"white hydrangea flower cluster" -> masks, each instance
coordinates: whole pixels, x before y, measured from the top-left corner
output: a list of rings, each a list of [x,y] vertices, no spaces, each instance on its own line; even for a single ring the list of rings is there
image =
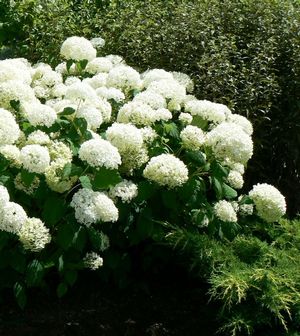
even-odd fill
[[[138,194],[138,188],[136,184],[131,181],[124,179],[124,180],[113,187],[109,189],[109,196],[113,199],[120,198],[123,203],[130,203],[132,199],[136,197]]]
[[[74,195],[70,204],[75,210],[75,216],[77,221],[82,224],[89,226],[99,221],[106,222],[116,222],[118,219],[118,210],[113,201],[105,194],[101,192],[95,192],[89,189],[84,188],[77,191]]]
[[[159,184],[159,185],[166,186],[171,189],[183,185],[188,179],[188,170],[185,164],[181,160],[174,156],[170,154],[162,154],[156,157],[152,157],[145,168],[143,172],[144,177]]]
[[[274,222],[278,220],[285,214],[286,210],[286,204],[284,196],[273,186],[265,183],[260,184],[256,184],[253,188],[249,193],[249,197],[253,200],[258,216],[265,220],[267,222]]]
[[[222,201],[218,201],[214,206],[214,212],[218,219],[225,222],[237,222],[237,215],[233,205],[229,202],[225,200],[220,200]]]
[[[183,146],[187,149],[194,150],[198,150],[201,148],[205,141],[205,135],[203,131],[199,128],[195,126],[189,125],[188,125],[181,131],[180,136]]]
[[[50,162],[50,157],[49,152],[47,148],[40,145],[34,144],[32,145],[27,145],[22,148],[20,154],[20,160],[23,165],[24,168],[30,172],[35,173],[41,174],[45,172],[46,168],[49,166]]]
[[[90,61],[96,58],[97,51],[96,50],[91,42],[86,39],[82,37],[72,36],[74,37],[70,37],[65,40],[61,47],[60,53],[62,57],[68,60],[72,60],[77,61],[86,60]]]
[[[113,68],[112,68],[108,74],[107,81],[107,86],[117,88],[123,90],[129,90],[140,89],[141,85],[141,83],[140,74],[135,70],[129,66],[122,64],[121,64],[117,66]]]
[[[194,116],[198,116],[205,120],[218,124],[222,123],[226,120],[226,116],[231,114],[231,112],[225,105],[211,102],[206,100],[189,100],[185,105],[185,110],[190,113]]]
[[[227,178],[229,184],[232,188],[237,189],[241,189],[243,187],[244,181],[242,174],[237,171],[233,170],[231,170],[228,175]]]
[[[18,233],[20,242],[23,244],[24,249],[29,250],[34,252],[38,252],[45,248],[46,244],[50,243],[51,239],[51,234],[50,236],[49,230],[42,221],[38,218],[28,218],[25,222]]]
[[[10,144],[14,144],[17,140],[18,139],[20,134],[20,130],[14,116],[8,111],[2,108],[0,108],[0,145]]]
[[[84,266],[92,270],[96,270],[102,266],[103,266],[103,260],[101,257],[101,256],[94,252],[87,252],[83,260]]]

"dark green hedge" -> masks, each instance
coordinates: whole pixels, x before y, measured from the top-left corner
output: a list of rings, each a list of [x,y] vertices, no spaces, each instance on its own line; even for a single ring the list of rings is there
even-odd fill
[[[61,42],[69,35],[82,35],[86,37],[102,36],[106,40],[105,53],[121,54],[129,64],[138,65],[139,69],[156,68],[186,72],[195,80],[195,96],[227,104],[234,111],[248,117],[254,124],[255,155],[249,164],[246,188],[254,183],[263,181],[271,183],[280,189],[287,198],[290,215],[300,212],[300,29],[300,2],[296,0],[180,0],[120,1],[122,0],[43,1],[40,8],[37,0],[30,1],[17,1],[13,9],[7,10],[2,21],[6,22],[0,33],[0,40],[10,48],[4,50],[6,54],[24,56],[34,61],[41,60],[52,62],[58,52]]]

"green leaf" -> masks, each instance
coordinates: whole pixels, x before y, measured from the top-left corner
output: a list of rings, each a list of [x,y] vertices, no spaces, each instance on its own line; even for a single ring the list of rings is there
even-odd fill
[[[90,242],[93,249],[93,250],[102,252],[108,248],[109,246],[109,237],[102,232],[100,232],[95,229],[90,227],[89,229],[88,227],[88,233]]]
[[[57,295],[60,299],[62,297],[67,293],[68,289],[68,285],[65,283],[63,282],[59,284],[57,288]]]
[[[0,178],[0,183],[1,185],[5,185],[10,179],[11,177],[8,175],[1,175]]]
[[[27,170],[23,169],[21,171],[21,177],[22,181],[25,185],[25,186],[29,187],[33,181],[35,177],[35,173],[28,172]]]
[[[62,116],[71,115],[75,113],[75,109],[71,107],[65,107],[63,111],[59,113],[59,116]]]
[[[219,200],[223,198],[223,190],[222,185],[223,183],[219,181],[216,177],[213,176],[212,178],[212,182],[214,190],[216,194],[217,199]]]
[[[25,309],[24,308],[26,304],[27,299],[26,292],[24,287],[21,283],[17,282],[16,282],[13,289],[16,300],[18,304],[21,309]]]
[[[65,250],[69,248],[73,241],[74,237],[75,234],[78,229],[78,228],[70,223],[66,222],[59,225],[57,235],[57,241],[58,245],[65,249]]]
[[[73,60],[67,60],[66,64],[67,70],[68,71],[69,71],[74,62]]]
[[[21,250],[16,248],[12,250],[11,249],[9,256],[9,264],[10,264],[12,268],[21,273],[23,273],[26,267],[26,258],[24,254],[20,251]]]
[[[228,185],[224,183],[223,184],[223,192],[225,197],[229,199],[233,199],[237,197],[238,194],[237,191]]]
[[[39,285],[41,281],[44,274],[44,269],[42,264],[37,260],[33,260],[27,267],[26,274],[26,282],[28,285],[29,286],[35,286]]]
[[[76,118],[74,121],[75,126],[79,129],[80,133],[79,135],[83,135],[82,136],[86,134],[87,128],[87,121],[83,118]]]
[[[54,196],[50,196],[45,202],[43,209],[42,215],[44,220],[47,224],[52,226],[58,223],[63,217],[66,211],[66,206],[64,201],[60,198]]]
[[[211,168],[212,174],[213,176],[219,179],[221,179],[225,177],[227,177],[228,173],[228,169],[224,168],[221,164],[216,161],[213,161],[211,164]]]
[[[164,125],[164,129],[166,133],[167,134],[173,137],[174,138],[178,139],[180,138],[178,129],[175,123],[173,122],[169,123],[165,123]]]
[[[138,184],[138,196],[136,197],[136,201],[143,201],[148,199],[152,197],[155,193],[157,189],[157,188],[155,185],[148,181],[143,181]]]
[[[97,190],[98,189],[107,189],[114,186],[123,180],[122,179],[122,178],[117,170],[113,170],[102,167],[98,170],[92,183],[93,187]]]
[[[75,232],[72,242],[72,244],[76,250],[81,251],[82,251],[85,246],[87,239],[86,231],[84,227],[80,226],[77,232]]]
[[[88,60],[81,60],[80,62],[79,60],[80,67],[83,71],[86,67],[88,63]]]
[[[67,178],[71,175],[72,169],[72,163],[68,162],[69,163],[66,163],[63,169],[62,173],[62,177],[63,179]]]
[[[74,270],[69,270],[65,272],[64,277],[66,281],[66,283],[70,285],[71,286],[73,286],[76,281],[78,276],[78,272]]]
[[[193,119],[191,125],[196,126],[202,129],[202,130],[206,130],[206,129],[208,125],[208,121],[203,119],[202,117],[198,116],[193,116]]]
[[[201,151],[186,151],[186,155],[187,159],[195,163],[197,166],[198,167],[205,165],[206,161],[206,159],[204,155]]]
[[[92,189],[92,184],[89,177],[85,175],[83,177],[82,175],[79,179],[83,188]]]
[[[10,105],[15,111],[19,112],[20,110],[20,102],[19,100],[15,101],[17,100],[12,100],[10,101]]]

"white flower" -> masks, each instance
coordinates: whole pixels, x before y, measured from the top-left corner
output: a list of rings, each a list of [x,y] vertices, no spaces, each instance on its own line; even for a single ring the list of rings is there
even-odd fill
[[[90,41],[92,44],[94,48],[98,49],[102,48],[105,44],[105,40],[103,38],[99,37],[94,37],[96,38],[92,38]]]
[[[232,170],[231,170],[228,175],[227,179],[230,186],[235,189],[241,189],[243,186],[244,182],[243,177],[238,171]]]
[[[113,66],[112,62],[108,59],[104,57],[99,57],[95,58],[89,62],[88,63],[85,69],[85,71],[91,74],[96,74],[104,72],[108,72],[107,73],[113,68]]]
[[[193,117],[188,113],[180,113],[180,116],[179,114],[178,120],[182,122],[184,124],[191,124],[191,123],[193,119]]]
[[[20,133],[20,130],[18,125],[13,115],[8,111],[4,109],[0,108],[0,145],[8,144],[12,144],[16,142],[19,137]]]
[[[160,185],[165,186],[172,188],[183,185],[188,179],[188,170],[184,163],[181,160],[170,154],[163,154],[151,158],[143,172],[143,176],[148,179],[154,181]]]
[[[172,100],[174,105],[174,102],[178,104],[179,104],[184,101],[186,95],[186,91],[184,86],[180,85],[176,80],[172,79],[161,79],[163,80],[155,81],[151,82],[149,86],[148,87],[148,91],[151,91],[157,93],[161,95],[166,99]]]
[[[137,185],[132,182],[125,179],[123,181],[114,186],[115,187],[110,188],[109,195],[112,199],[119,198],[120,198],[123,203],[130,203],[130,201],[138,195],[138,189]]]
[[[86,103],[81,105],[80,106],[76,112],[76,117],[79,118],[84,118],[87,122],[88,127],[92,129],[93,130],[97,130],[95,129],[99,128],[103,121],[103,118],[101,113],[97,108],[92,105],[88,104],[90,103]]]
[[[51,160],[51,161],[55,161],[60,160],[64,161],[65,163],[73,161],[72,160],[72,152],[69,146],[68,146],[61,141],[57,141],[57,140],[51,142],[49,146],[49,152]]]
[[[109,87],[113,87],[126,90],[139,89],[141,85],[141,83],[140,76],[138,72],[132,68],[126,65],[119,65],[115,67],[108,73],[107,82],[107,86]]]
[[[180,136],[183,146],[184,147],[191,150],[198,150],[204,144],[205,140],[205,135],[203,131],[199,128],[195,126],[189,125],[188,125],[181,131]]]
[[[241,216],[245,216],[252,215],[254,210],[254,205],[252,204],[243,204],[239,206],[239,213]]]
[[[51,141],[48,135],[45,132],[38,130],[29,134],[27,140],[27,144],[33,144],[46,145],[51,143]]]
[[[214,206],[214,211],[217,217],[221,220],[225,222],[237,222],[237,216],[233,206],[231,203],[225,200],[220,200],[222,201],[218,201]]]
[[[70,60],[80,61],[81,60],[86,60],[90,61],[96,57],[97,52],[90,41],[82,37],[73,36],[66,39],[63,43],[61,47],[60,53],[65,59]]]
[[[193,116],[199,116],[203,119],[209,121],[210,121],[216,124],[219,124],[225,121],[226,117],[226,115],[231,113],[231,111],[224,105],[212,102],[205,100],[189,100],[185,105],[185,110],[186,112],[190,112]]]
[[[30,172],[37,173],[44,173],[46,168],[49,166],[50,162],[50,156],[47,148],[44,147],[36,144],[32,144],[34,145],[28,145],[24,146],[21,150],[21,154],[20,159],[22,163],[24,168]]]
[[[70,84],[72,85],[68,86],[66,91],[65,98],[75,102],[79,100],[84,100],[82,101],[88,100],[92,101],[97,99],[98,98],[94,89],[89,85],[83,82],[77,82],[79,83]]]
[[[121,154],[126,153],[130,151],[135,151],[140,149],[143,145],[143,137],[140,129],[135,126],[130,124],[125,124],[115,123],[107,129],[106,134],[107,139],[111,142],[111,144],[117,148]]]
[[[20,151],[18,147],[14,145],[1,145],[0,148],[0,153],[13,165],[18,167],[18,169],[21,165],[20,156]]]
[[[233,123],[222,123],[216,127],[211,131],[207,135],[207,139],[206,144],[212,148],[213,152],[217,159],[221,160],[225,160],[229,159],[230,161],[239,163],[246,164],[251,157],[253,153],[253,143],[251,137],[242,130],[241,127]]]
[[[111,61],[114,66],[117,66],[124,63],[124,61],[122,57],[118,55],[106,55],[108,56],[104,56]]]
[[[160,108],[156,110],[154,110],[154,121],[158,121],[162,120],[166,121],[172,119],[172,114],[168,109],[164,108]]]
[[[20,59],[11,59],[1,60],[0,63],[0,82],[5,82],[11,80],[18,80],[23,82],[26,84],[30,84],[31,80],[30,65],[27,60],[18,58]]]
[[[7,203],[8,203],[10,198],[7,188],[4,186],[0,185],[0,209]],[[0,211],[1,213],[1,209]]]
[[[124,94],[121,90],[114,88],[112,88],[100,87],[96,89],[96,92],[99,97],[109,100],[112,99],[116,101],[117,102],[121,102],[125,99],[125,95]]]
[[[33,126],[44,126],[49,127],[53,125],[57,118],[57,115],[55,110],[51,107],[38,102],[36,103],[25,103],[22,105],[24,114],[25,116],[28,120]]]
[[[151,127],[147,126],[140,129],[144,142],[150,144],[158,137],[158,135],[155,130],[154,131]]]
[[[28,85],[21,81],[15,80],[11,80],[4,82],[0,83],[0,106],[9,110],[12,110],[10,103],[12,101],[19,101],[21,102],[19,103],[36,101],[36,98],[33,89]]]
[[[151,108],[156,109],[162,108],[166,108],[167,106],[165,98],[161,95],[157,93],[146,90],[146,91],[141,92],[136,95],[133,100],[133,102],[140,102],[146,104],[148,104]]]
[[[154,110],[148,105],[140,102],[129,102],[121,107],[118,113],[117,117],[117,121],[121,123],[132,123],[141,126],[146,126],[151,124],[156,121],[156,114]]]
[[[284,196],[273,186],[265,183],[255,185],[249,193],[249,197],[253,200],[257,211],[258,216],[268,222],[273,222],[278,220],[285,214],[286,210],[286,204]]]
[[[193,81],[187,74],[179,72],[172,72],[172,74],[175,80],[179,82],[179,84],[185,87],[187,91],[188,92],[192,92],[194,89],[194,85]]]
[[[0,230],[1,230],[17,234],[18,233],[25,222],[27,218],[27,216],[24,210],[19,204],[12,202],[7,202],[1,207],[0,214]]]
[[[165,79],[169,80],[173,80],[174,78],[172,74],[162,69],[152,69],[144,73],[143,74],[142,76],[143,80],[143,86],[147,88],[152,82],[161,80]]]
[[[83,260],[83,262],[85,267],[90,269],[92,270],[96,270],[102,266],[103,264],[103,260],[97,253],[93,252],[89,252],[88,254],[87,252]]]
[[[34,252],[38,252],[42,250],[45,246],[47,244],[51,241],[51,237],[49,233],[49,230],[40,219],[36,218],[28,218],[25,222],[21,228],[19,232],[19,240],[23,245],[24,249],[33,251]]]
[[[99,73],[90,78],[84,78],[82,82],[87,84],[89,85],[96,90],[97,89],[106,86],[107,79],[108,75],[107,73]],[[97,91],[96,92],[98,95]]]
[[[92,139],[87,141],[82,144],[79,150],[79,158],[82,160],[87,162],[90,166],[98,168],[99,167],[104,167],[110,169],[117,169],[121,162],[121,158],[117,148],[113,146],[110,142],[102,139]]]
[[[227,119],[228,122],[231,122],[236,124],[240,126],[244,131],[246,133],[251,136],[253,132],[253,127],[251,123],[248,119],[243,116],[236,114],[230,114]]]
[[[118,210],[111,199],[103,193],[99,192],[95,192],[88,189],[84,188],[75,193],[70,204],[75,210],[75,217],[78,222],[87,226],[89,226],[94,223],[98,221],[107,222],[114,222],[118,220]]]
[[[81,82],[80,78],[79,78],[75,76],[68,76],[65,80],[64,84],[67,86],[71,86],[72,84],[76,84],[81,83]]]

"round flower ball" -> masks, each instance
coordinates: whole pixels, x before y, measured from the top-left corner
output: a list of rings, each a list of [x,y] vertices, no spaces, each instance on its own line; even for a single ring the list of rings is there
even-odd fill
[[[258,216],[265,220],[267,222],[274,222],[278,220],[285,214],[286,210],[286,204],[284,196],[273,186],[265,183],[255,185],[249,193],[249,197],[253,200],[257,211]]]
[[[152,158],[148,163],[143,172],[144,177],[148,179],[157,183],[162,186],[166,186],[171,189],[184,184],[188,179],[188,170],[185,164],[181,160],[170,154],[162,154]]]
[[[19,137],[20,133],[20,130],[14,116],[8,111],[2,108],[0,108],[0,145],[7,144],[12,144],[16,142]]]
[[[218,218],[219,219],[224,222],[237,222],[237,216],[233,206],[231,203],[225,200],[220,200],[222,201],[218,201],[214,206],[214,210],[215,214]]]
[[[61,47],[60,53],[62,57],[68,60],[72,60],[77,61],[86,60],[90,61],[94,59],[96,56],[97,52],[92,43],[88,40],[82,37],[73,36],[66,39],[63,43]]]
[[[32,144],[34,145],[27,145],[22,148],[20,154],[20,160],[22,163],[24,168],[30,172],[35,173],[44,173],[47,167],[49,166],[50,162],[50,157],[48,149],[42,146],[37,144]]]

